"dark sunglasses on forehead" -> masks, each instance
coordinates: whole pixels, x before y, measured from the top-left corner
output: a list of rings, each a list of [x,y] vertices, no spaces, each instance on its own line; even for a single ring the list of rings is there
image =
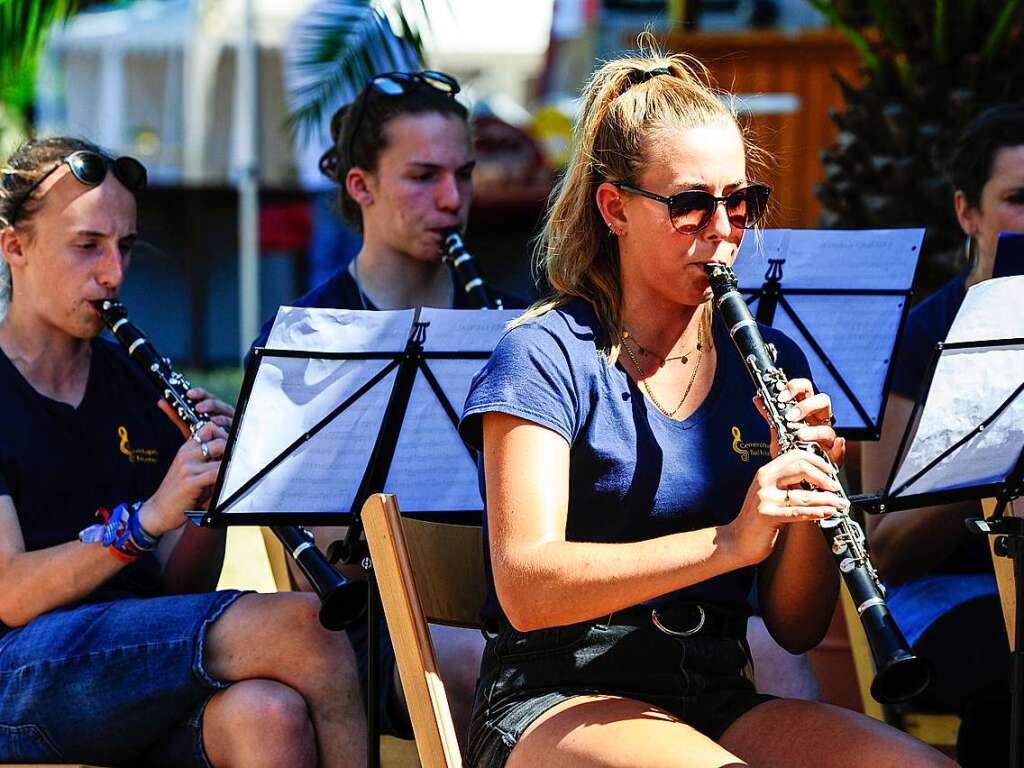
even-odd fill
[[[672,226],[681,234],[692,235],[702,231],[711,222],[719,204],[724,204],[730,224],[736,228],[751,229],[765,214],[771,189],[763,184],[753,183],[735,190],[727,195],[717,196],[702,190],[686,190],[668,197],[650,192],[623,182],[613,182],[614,186],[622,190],[664,203],[667,207]]]
[[[87,150],[80,150],[70,154],[37,180],[21,198],[12,212],[10,224],[14,225],[25,203],[45,180],[63,165],[67,165],[75,179],[87,186],[97,186],[103,183],[109,169],[113,171],[115,177],[127,189],[134,194],[143,190],[147,184],[147,171],[140,161],[127,156],[122,156],[115,159]]]
[[[366,108],[366,104],[371,94],[379,94],[390,97],[398,97],[410,92],[415,87],[430,87],[452,98],[460,91],[460,86],[453,76],[437,71],[427,70],[419,72],[391,72],[378,75],[369,80],[353,105],[352,126],[346,146],[346,163],[350,168],[354,166],[353,148]]]

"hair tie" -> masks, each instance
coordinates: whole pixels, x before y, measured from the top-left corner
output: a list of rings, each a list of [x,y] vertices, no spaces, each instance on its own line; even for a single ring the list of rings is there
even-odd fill
[[[673,76],[673,74],[668,67],[662,66],[647,70],[635,70],[629,74],[626,90],[640,84],[644,83],[653,78],[660,75]]]

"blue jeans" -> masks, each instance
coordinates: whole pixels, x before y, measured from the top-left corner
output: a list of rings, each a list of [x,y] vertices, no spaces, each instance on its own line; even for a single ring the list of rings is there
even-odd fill
[[[210,624],[243,593],[234,591],[89,604],[50,612],[0,637],[0,762],[82,762],[114,766],[141,764],[149,766],[210,766],[202,745],[202,714],[209,697],[230,684],[211,677],[204,666],[204,641]]]

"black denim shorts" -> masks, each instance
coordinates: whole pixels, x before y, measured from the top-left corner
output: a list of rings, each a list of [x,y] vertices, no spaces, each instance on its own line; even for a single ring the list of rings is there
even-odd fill
[[[503,621],[497,632],[489,636],[482,662],[468,741],[468,764],[482,768],[502,767],[519,738],[532,722],[550,708],[575,696],[591,694],[615,695],[641,701],[662,709],[715,740],[742,714],[773,696],[758,694],[745,672],[750,657],[745,637],[746,617],[722,612],[706,606],[687,605],[658,610],[659,628],[651,618],[651,608],[638,606],[600,620],[523,633]]]

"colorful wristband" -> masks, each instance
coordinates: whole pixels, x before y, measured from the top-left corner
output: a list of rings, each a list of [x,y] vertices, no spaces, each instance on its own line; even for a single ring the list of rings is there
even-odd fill
[[[144,553],[155,549],[160,539],[150,534],[142,527],[138,513],[142,506],[142,502],[135,502],[130,507],[126,504],[120,504],[111,511],[101,507],[95,514],[104,521],[89,527],[80,532],[79,539],[86,543],[98,543],[107,548],[120,559],[127,561],[135,560]]]

